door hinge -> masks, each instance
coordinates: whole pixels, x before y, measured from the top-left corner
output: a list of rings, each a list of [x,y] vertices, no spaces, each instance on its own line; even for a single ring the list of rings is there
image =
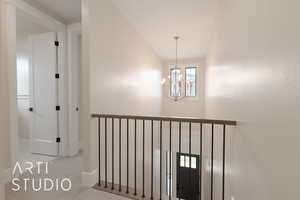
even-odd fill
[[[57,137],[56,140],[57,143],[60,143],[61,142],[61,138],[59,137]]]
[[[59,46],[59,41],[56,41],[54,42],[55,46]]]
[[[60,106],[56,106],[56,111],[60,111]]]
[[[60,77],[60,76],[57,72],[55,75],[56,80],[57,79],[61,78]]]

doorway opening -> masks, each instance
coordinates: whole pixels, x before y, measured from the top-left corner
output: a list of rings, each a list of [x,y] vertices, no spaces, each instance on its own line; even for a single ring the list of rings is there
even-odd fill
[[[58,104],[59,86],[56,74],[58,74],[58,52],[54,42],[57,40],[57,34],[55,31],[36,23],[21,10],[17,9],[16,12],[16,67],[17,87],[16,87],[18,122],[18,138],[19,144],[18,161],[47,161],[52,160],[59,155],[59,145],[57,140],[59,137],[59,117],[57,108]]]
[[[176,164],[177,172],[176,174],[177,178],[177,182],[176,184],[177,188],[177,192],[176,197],[180,199],[184,199],[195,200],[199,199],[199,189],[200,175],[199,177],[200,171],[200,155],[181,153],[177,153],[176,158]]]

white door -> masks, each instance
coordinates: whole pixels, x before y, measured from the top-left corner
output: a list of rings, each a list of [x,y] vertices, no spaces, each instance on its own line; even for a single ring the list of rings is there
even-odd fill
[[[51,32],[32,36],[32,73],[33,77],[32,90],[32,105],[33,109],[32,116],[32,133],[31,138],[32,142],[31,149],[32,153],[44,154],[54,156],[58,155],[58,144],[55,139],[58,137],[58,118],[56,109],[58,96],[55,74],[57,70],[57,60],[56,47],[54,43],[56,39],[56,33]]]

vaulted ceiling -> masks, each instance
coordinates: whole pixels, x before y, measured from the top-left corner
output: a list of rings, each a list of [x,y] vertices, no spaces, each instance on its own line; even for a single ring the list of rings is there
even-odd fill
[[[181,36],[181,40],[179,42],[179,56],[182,58],[192,58],[205,56],[207,51],[212,33],[216,7],[218,0],[112,0],[115,5],[128,20],[152,47],[162,59],[174,59],[175,55],[175,43],[173,36],[177,34]]]

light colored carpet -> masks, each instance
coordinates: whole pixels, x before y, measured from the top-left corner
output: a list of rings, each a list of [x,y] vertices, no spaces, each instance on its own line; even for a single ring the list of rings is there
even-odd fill
[[[109,193],[103,192],[93,189],[89,189],[87,190],[82,192],[73,200],[130,200],[127,198],[119,196]]]

